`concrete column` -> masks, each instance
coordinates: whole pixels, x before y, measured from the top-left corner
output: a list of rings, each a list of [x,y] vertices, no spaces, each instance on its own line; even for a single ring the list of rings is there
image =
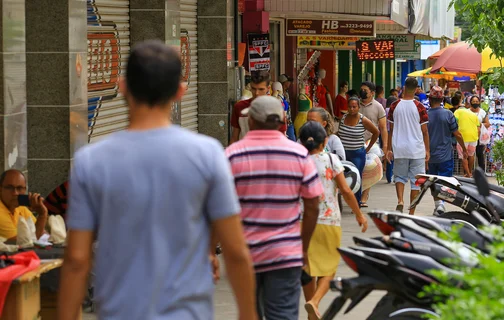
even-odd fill
[[[28,165],[30,190],[46,194],[63,182],[67,180],[74,153],[77,149],[87,143],[88,114],[87,93],[87,18],[86,0],[50,0],[25,0],[26,30],[26,79],[28,146]]]
[[[152,39],[158,39],[163,41],[167,44],[176,46],[180,49],[180,17],[179,4],[178,0],[130,0],[130,22],[131,44],[133,46],[139,42]],[[180,103],[175,103],[172,108],[172,121],[177,124],[181,123]]]
[[[26,121],[26,81],[25,12],[25,0],[0,0],[0,118],[0,171],[12,168],[18,169],[26,173],[27,169],[27,144]]]
[[[198,7],[198,114],[199,132],[217,138],[226,147],[228,143],[228,136],[229,98],[234,97],[233,62],[234,39],[233,34],[233,0],[198,0]]]

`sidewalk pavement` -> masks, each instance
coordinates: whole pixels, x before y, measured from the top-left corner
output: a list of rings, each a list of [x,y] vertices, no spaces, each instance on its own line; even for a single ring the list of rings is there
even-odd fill
[[[223,261],[221,261],[222,278],[216,286],[215,299],[215,320],[233,320],[237,319],[237,312],[232,292],[227,279]],[[387,184],[385,178],[371,189],[370,198],[368,202],[369,208],[365,211],[379,209],[394,211],[397,203],[394,184]],[[350,212],[349,208],[345,205],[342,222],[343,232],[342,246],[344,247],[353,245],[352,236],[360,236],[373,237],[381,235],[373,223],[369,221],[369,227],[366,233],[362,234],[353,216]],[[344,308],[337,317],[338,320],[358,320],[365,319],[371,312],[384,293],[380,292],[373,292],[359,304],[356,308],[346,315],[342,315]],[[429,192],[424,198],[416,210],[416,215],[425,216],[431,215],[434,209],[434,202]],[[356,275],[342,260],[335,277],[352,277]],[[338,294],[330,291],[321,302],[320,309],[322,313],[326,310],[331,302]],[[300,315],[299,319],[307,319],[307,315],[303,307],[305,302],[303,296],[300,301]],[[405,209],[409,204],[409,195],[410,189],[407,185],[405,192]],[[84,314],[83,320],[95,320],[96,316],[93,314]],[[447,204],[447,210],[456,210],[458,209]],[[489,178],[490,183],[496,183],[494,178]]]

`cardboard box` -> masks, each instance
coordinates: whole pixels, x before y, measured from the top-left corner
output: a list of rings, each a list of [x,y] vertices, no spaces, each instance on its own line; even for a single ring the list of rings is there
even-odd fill
[[[24,275],[17,279],[12,283],[6,298],[2,315],[0,320],[49,320],[56,319],[57,303],[57,293],[52,293],[45,290],[41,290],[40,285],[40,278],[43,274],[62,266],[62,259],[56,259],[49,261],[43,261],[41,265],[36,269]]]

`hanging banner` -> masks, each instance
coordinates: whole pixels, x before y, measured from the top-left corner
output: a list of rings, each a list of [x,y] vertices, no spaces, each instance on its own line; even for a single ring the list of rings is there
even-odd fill
[[[302,48],[327,49],[351,50],[355,50],[355,43],[360,39],[356,37],[348,37],[322,36],[298,36],[297,39],[298,44],[298,48]]]
[[[308,36],[306,35],[314,36],[318,35],[325,36],[336,36],[365,37],[375,37],[375,21],[343,20],[327,20],[305,19],[287,19],[287,36]]]
[[[357,59],[360,61],[393,60],[395,59],[394,40],[369,40],[367,41],[360,41],[356,42],[356,47]]]
[[[249,71],[270,70],[270,51],[269,34],[248,34],[248,49],[249,67]]]

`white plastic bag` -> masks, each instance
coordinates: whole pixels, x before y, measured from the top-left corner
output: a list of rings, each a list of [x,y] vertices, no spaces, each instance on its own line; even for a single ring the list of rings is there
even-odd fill
[[[371,148],[368,154],[372,153],[381,158],[382,157],[385,155],[379,146],[378,140]],[[366,144],[366,149],[369,144],[370,141],[367,141]]]
[[[482,124],[481,129],[480,137],[479,141],[481,145],[487,145],[489,142],[490,144],[490,136],[491,138],[490,131],[483,125]]]
[[[375,154],[370,152],[366,156],[366,162],[362,177],[362,190],[366,190],[370,188],[382,179],[383,175],[383,166],[381,161],[379,157]]]
[[[32,219],[26,219],[23,217],[19,217],[18,221],[17,230],[17,236],[16,241],[17,245],[21,248],[33,247],[33,243],[36,239],[35,226]]]
[[[60,215],[51,215],[48,219],[48,223],[50,230],[50,236],[49,241],[55,244],[61,244],[65,242],[67,236],[65,223],[63,217]]]

